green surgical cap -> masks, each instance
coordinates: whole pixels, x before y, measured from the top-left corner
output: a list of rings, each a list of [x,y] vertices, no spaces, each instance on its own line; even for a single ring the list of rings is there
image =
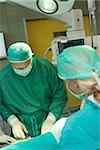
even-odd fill
[[[58,54],[57,61],[57,68],[59,77],[65,80],[68,79],[81,79],[90,78],[94,77],[93,71],[95,71],[98,77],[99,75],[100,77],[100,57],[96,52],[96,50],[91,47],[87,45],[83,45],[79,46],[75,46],[64,49],[62,53],[59,56]]]
[[[17,63],[20,62],[24,62],[32,58],[32,53],[31,49],[29,45],[23,42],[19,42],[12,44],[8,49],[8,57],[7,57],[9,61],[9,62],[13,62]]]

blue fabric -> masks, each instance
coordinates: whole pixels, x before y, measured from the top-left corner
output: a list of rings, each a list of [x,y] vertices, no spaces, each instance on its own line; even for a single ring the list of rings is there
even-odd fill
[[[74,114],[70,117],[69,118],[66,122],[66,123],[62,132],[62,134],[59,145],[58,146],[58,150],[99,150],[100,148],[100,106],[97,106],[91,102],[92,101],[87,100],[86,105],[83,109]]]
[[[68,79],[83,79],[90,78],[94,77],[93,72],[94,69],[95,71],[99,77],[100,75],[100,58],[98,54],[97,55],[96,50],[91,47],[87,45],[80,45],[82,46],[77,46],[69,47],[65,49],[64,50],[59,56],[58,54],[57,61],[57,68],[59,77],[65,80]]]
[[[37,137],[32,139],[25,142],[23,142],[11,145],[4,148],[1,148],[1,150],[56,150],[57,146],[57,144],[56,140],[52,134],[51,133],[47,133],[41,136],[39,136]]]

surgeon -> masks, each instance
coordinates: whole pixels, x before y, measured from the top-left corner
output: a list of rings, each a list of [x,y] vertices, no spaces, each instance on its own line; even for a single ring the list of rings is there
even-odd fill
[[[99,150],[100,148],[100,90],[99,84],[100,82],[99,78],[100,74],[100,59],[93,48],[92,47],[83,45],[85,46],[78,46],[67,48],[58,56],[58,60],[57,64],[58,72],[59,76],[64,79],[64,80],[69,79],[66,86],[71,93],[81,100],[85,100],[85,104],[82,109],[72,115],[68,118],[62,118],[55,123],[49,132],[37,137],[25,142],[24,142],[9,146],[3,149],[6,150],[13,150],[22,149],[27,150],[27,148],[31,150],[33,149],[38,150],[91,150]]]
[[[4,134],[4,133],[0,128],[0,144],[3,143],[1,144],[6,143],[8,144],[13,143],[17,141],[13,138],[9,136]]]
[[[82,101],[82,104],[84,101],[84,104],[81,109],[76,113],[69,117],[66,122],[62,131],[60,141],[57,150],[99,150],[100,148],[100,58],[94,49],[89,46],[83,45],[85,46],[78,46],[66,48],[58,57],[58,71],[59,77],[65,80],[67,88],[73,95]]]
[[[9,64],[2,69],[0,71],[0,97],[1,101],[0,108],[0,114],[1,112],[3,118],[10,124],[12,128],[12,132],[15,138],[21,138],[25,139],[28,136],[34,137],[40,134],[42,134],[48,131],[59,118],[61,117],[63,109],[67,101],[67,96],[64,84],[62,80],[57,76],[57,72],[55,67],[48,61],[44,59],[40,59],[35,57],[32,57],[32,53],[31,49],[29,45],[23,42],[19,42],[12,44],[8,49],[8,54],[7,59],[8,57]]]

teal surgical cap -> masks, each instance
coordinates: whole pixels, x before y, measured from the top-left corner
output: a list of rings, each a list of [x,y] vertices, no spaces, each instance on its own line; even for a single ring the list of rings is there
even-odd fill
[[[15,63],[20,62],[24,62],[32,58],[32,53],[31,49],[29,45],[23,42],[19,42],[12,44],[8,49],[8,57],[7,57],[10,62],[14,62]]]
[[[100,57],[96,52],[96,50],[91,47],[87,45],[83,45],[79,46],[75,46],[64,49],[62,53],[59,56],[58,54],[57,61],[57,65],[58,73],[59,77],[63,79],[63,80],[70,79],[81,79],[90,78],[94,77],[94,73],[92,72],[95,72],[97,76],[100,76]]]

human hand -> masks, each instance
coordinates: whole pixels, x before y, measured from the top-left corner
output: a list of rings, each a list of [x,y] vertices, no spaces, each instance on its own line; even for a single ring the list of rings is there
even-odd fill
[[[49,131],[50,131],[50,130],[55,122],[56,120],[55,116],[51,113],[50,112],[47,118],[44,122],[41,129],[41,134],[43,134]]]
[[[5,143],[10,144],[11,143],[15,143],[17,141],[15,139],[7,135],[3,134],[1,135],[0,136],[0,143]]]
[[[12,115],[8,118],[7,122],[8,120],[8,122],[12,127],[12,132],[15,138],[20,138],[25,139],[26,138],[25,134],[28,134],[28,132],[24,124],[20,121],[19,120],[16,116]]]

